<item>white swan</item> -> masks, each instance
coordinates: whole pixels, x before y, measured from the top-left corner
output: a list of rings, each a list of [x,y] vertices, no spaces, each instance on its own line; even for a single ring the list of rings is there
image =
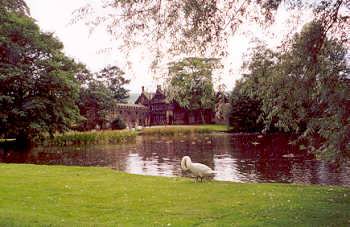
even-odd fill
[[[185,171],[190,170],[196,178],[196,179],[200,178],[202,182],[203,178],[211,176],[217,172],[214,171],[209,167],[201,163],[192,163],[192,162],[189,156],[184,156],[181,161],[181,168]]]

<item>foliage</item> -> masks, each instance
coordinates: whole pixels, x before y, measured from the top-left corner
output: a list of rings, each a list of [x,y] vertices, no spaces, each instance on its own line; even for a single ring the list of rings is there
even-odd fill
[[[108,66],[103,69],[97,74],[97,79],[98,77],[112,93],[115,100],[120,103],[127,103],[127,99],[129,98],[129,90],[128,90],[122,86],[124,86],[130,82],[130,80],[126,79],[123,77],[124,73],[119,67],[115,66]]]
[[[212,72],[217,65],[217,59],[199,58],[186,58],[178,62],[174,62],[170,64],[169,68],[169,72],[167,88],[168,96],[169,100],[174,100],[182,107],[192,110],[201,109],[199,110],[209,109],[213,109],[215,104],[215,96],[213,87],[212,76]],[[201,111],[202,119],[204,123],[203,114]]]
[[[346,49],[336,40],[325,39],[323,47],[315,57],[313,50],[322,37],[322,26],[317,22],[313,22],[303,27],[301,33],[295,35],[291,47],[285,52],[280,53],[259,49],[247,68],[248,72],[242,82],[241,92],[253,98],[260,97],[262,104],[260,117],[267,130],[273,126],[288,132],[295,132],[301,135],[299,139],[306,138],[311,149],[321,156],[339,160],[350,156],[350,114],[349,103],[350,91],[348,83],[349,69],[345,57],[347,53]],[[322,142],[319,147],[318,142],[320,138]]]
[[[121,117],[118,117],[112,121],[111,125],[112,129],[124,129],[126,128],[126,124],[125,123]]]
[[[74,77],[77,67],[76,63],[72,60],[66,57],[62,52],[63,45],[51,34],[41,32],[38,27],[30,17],[5,10],[8,7],[5,5],[0,14],[0,128],[0,135],[2,134],[8,138],[16,137],[20,143],[22,141],[26,142],[32,141],[36,138],[45,134],[51,135],[57,131],[64,131],[75,123],[79,118],[79,113],[75,103],[78,96],[79,86]]]
[[[131,50],[136,46],[147,47],[159,60],[166,51],[175,54],[184,53],[188,55],[217,56],[226,53],[229,38],[242,26],[246,26],[255,23],[265,28],[274,22],[277,9],[283,8],[289,11],[298,10],[307,12],[312,9],[315,20],[322,22],[323,34],[329,33],[334,36],[341,37],[344,42],[348,42],[349,38],[350,20],[349,14],[350,7],[349,0],[298,1],[292,0],[264,0],[244,0],[240,1],[232,0],[219,1],[207,0],[159,0],[149,1],[129,0],[125,1],[113,0],[107,0],[98,6],[89,4],[75,11],[72,23],[82,22],[92,29],[96,27],[103,27],[118,40],[122,39],[127,50]],[[315,48],[315,55],[322,46],[322,40]]]
[[[225,182],[209,182],[197,184],[190,179],[146,176],[123,173],[107,168],[35,165],[0,164],[1,175],[0,182],[0,196],[1,200],[0,213],[0,226],[7,226],[171,226],[194,226],[198,224],[208,226],[348,226],[350,213],[350,189],[345,187],[283,184],[248,184]]]
[[[261,113],[261,101],[257,99],[254,99],[248,96],[245,96],[239,93],[234,91],[231,97],[230,103],[231,105],[231,109],[229,117],[229,123],[233,131],[238,132],[258,132],[262,131],[263,127],[262,123],[258,121],[259,117]]]
[[[5,12],[3,13],[10,12],[14,12],[19,13],[25,15],[29,15],[29,8],[24,0],[0,0],[0,12]]]
[[[128,131],[119,131],[105,130],[103,131],[93,131],[81,132],[71,131],[66,133],[60,134],[56,134],[53,139],[50,139],[44,142],[44,145],[55,146],[62,146],[81,145],[104,144],[119,144],[134,141],[136,136],[136,132]]]
[[[96,80],[91,80],[87,85],[87,87],[82,87],[80,91],[80,95],[79,99],[78,104],[80,111],[80,113],[85,119],[79,127],[80,129],[85,130],[89,130],[94,129],[97,127],[104,127],[109,120],[108,115],[113,108],[115,103],[112,92],[101,82]]]
[[[129,96],[128,91],[123,86],[131,81],[126,79],[123,76],[124,73],[116,66],[109,66],[103,69],[94,76],[84,65],[80,64],[78,72],[75,75],[76,79],[80,82],[81,86],[80,95],[78,103],[80,113],[85,119],[78,128],[81,130],[88,130],[95,129],[95,127],[100,127],[104,128],[110,120],[108,116],[115,106],[115,102],[120,102],[125,103]]]

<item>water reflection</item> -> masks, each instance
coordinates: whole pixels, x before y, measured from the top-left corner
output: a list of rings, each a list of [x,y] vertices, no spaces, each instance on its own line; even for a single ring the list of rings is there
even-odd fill
[[[299,150],[297,146],[288,144],[289,140],[286,136],[277,134],[265,136],[248,134],[233,135],[227,134],[211,134],[205,135],[170,137],[138,137],[134,144],[59,148],[36,148],[30,151],[20,152],[10,148],[0,148],[0,162],[13,163],[53,164],[58,165],[104,166],[130,173],[150,175],[169,176],[179,176],[183,174],[179,165],[181,158],[185,155],[189,155],[194,162],[204,163],[217,171],[215,179],[220,180],[240,182],[274,182],[320,184],[345,185],[350,186],[350,163],[337,167],[325,162],[315,160],[313,156]]]

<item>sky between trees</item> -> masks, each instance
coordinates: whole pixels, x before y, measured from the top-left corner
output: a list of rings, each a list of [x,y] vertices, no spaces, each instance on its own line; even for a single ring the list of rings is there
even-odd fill
[[[89,3],[98,9],[101,5],[101,1],[95,0],[77,0],[73,1],[65,0],[58,1],[50,0],[45,1],[35,0],[26,0],[31,12],[31,16],[34,17],[42,30],[47,31],[54,32],[64,44],[64,49],[65,53],[79,61],[83,62],[93,71],[97,71],[109,64],[113,65],[117,65],[126,72],[126,77],[132,81],[128,87],[132,93],[140,93],[140,86],[145,86],[147,90],[153,91],[159,81],[159,75],[166,73],[167,63],[174,60],[171,56],[164,55],[158,69],[154,72],[151,68],[153,52],[144,47],[139,47],[132,50],[129,57],[120,51],[121,41],[114,38],[102,27],[98,28],[89,34],[89,28],[83,23],[79,23],[71,25],[69,23],[72,18],[72,12],[77,9]],[[269,30],[264,30],[257,25],[252,23],[241,26],[237,32],[229,38],[228,44],[227,55],[221,60],[224,68],[215,75],[216,85],[225,84],[227,90],[231,90],[235,84],[235,80],[241,77],[240,68],[246,56],[255,45],[254,41],[259,39],[265,41],[272,48],[276,47],[287,37],[292,33],[299,31],[304,23],[312,19],[310,11],[291,10],[287,13],[283,6],[277,12],[276,21]],[[291,15],[299,15],[297,18]],[[184,57],[180,55],[176,58]]]

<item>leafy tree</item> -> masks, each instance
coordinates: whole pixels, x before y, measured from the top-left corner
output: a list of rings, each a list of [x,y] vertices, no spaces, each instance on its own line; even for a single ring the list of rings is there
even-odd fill
[[[108,121],[108,115],[114,107],[114,101],[112,92],[100,81],[92,80],[87,85],[87,87],[82,87],[80,93],[78,105],[80,110],[80,113],[85,119],[80,127],[80,129],[84,130],[88,130],[95,129],[97,125],[101,127],[104,127]]]
[[[261,101],[256,97],[251,97],[245,94],[240,91],[240,86],[236,84],[235,88],[231,95],[230,99],[231,109],[229,117],[229,123],[232,127],[233,131],[238,132],[258,132],[263,130],[264,126],[260,121],[259,123],[259,118],[261,114]]]
[[[126,99],[129,97],[128,92],[123,86],[130,82],[121,75],[125,74],[116,66],[109,66],[94,75],[83,65],[79,65],[79,69],[75,76],[78,81],[80,82],[81,86],[80,94],[78,104],[80,111],[80,113],[85,119],[79,127],[80,130],[88,130],[95,129],[96,126],[105,127],[110,119],[108,118],[109,114],[113,109],[116,102],[126,102]]]
[[[10,12],[15,12],[26,15],[29,15],[29,8],[24,0],[0,0],[0,12],[5,12],[3,13]]]
[[[240,1],[232,0],[219,1],[207,0],[158,0],[148,1],[130,0],[126,1],[114,0],[106,0],[99,9],[90,4],[76,10],[72,23],[82,20],[93,29],[97,26],[103,26],[118,39],[123,39],[126,46],[143,46],[148,45],[150,50],[155,52],[156,57],[160,58],[162,50],[167,47],[166,51],[176,54],[183,53],[190,55],[206,53],[210,55],[225,53],[228,39],[243,24],[254,22],[266,27],[274,22],[277,9],[281,6],[288,10],[300,9],[300,11],[309,9],[313,11],[315,20],[321,22],[323,34],[313,52],[317,55],[323,44],[323,40],[327,33],[339,37],[345,42],[349,39],[349,32],[350,18],[348,14],[350,7],[349,0],[298,1],[292,0],[244,0]]]
[[[0,135],[7,137],[16,137],[19,142],[25,142],[32,141],[41,136],[47,134],[51,135],[57,131],[63,131],[67,129],[79,119],[79,112],[75,102],[78,96],[79,86],[74,77],[77,67],[73,60],[66,57],[62,52],[63,45],[55,38],[50,34],[41,32],[38,27],[31,18],[21,13],[16,12],[17,7],[14,9],[9,9],[11,4],[0,5],[1,10],[0,17],[0,131]],[[22,9],[20,5],[18,9]]]
[[[323,34],[321,24],[317,21],[306,25],[300,33],[295,35],[290,48],[285,52],[278,53],[267,50],[258,50],[253,59],[247,68],[249,72],[244,79],[241,91],[253,97],[259,97],[262,102],[260,117],[264,124],[267,131],[272,125],[284,131],[298,133],[301,139],[307,139],[309,147],[321,156],[339,160],[350,156],[350,113],[348,97],[350,97],[350,89],[348,84],[349,70],[346,60],[347,51],[338,40],[325,38],[323,47],[316,56],[312,52]],[[317,142],[320,138],[322,142],[320,146]]]
[[[75,79],[79,82],[80,86],[87,87],[89,83],[90,83],[95,80],[93,73],[88,69],[87,68],[85,64],[80,63],[78,64],[77,65],[77,69],[75,75]]]
[[[128,90],[122,86],[127,84],[131,81],[129,80],[124,78],[123,75],[125,74],[119,67],[115,66],[108,66],[100,71],[97,75],[97,76],[106,86],[112,93],[114,98],[117,102],[126,103],[127,103],[127,99],[129,98],[129,90]]]
[[[186,58],[178,62],[174,62],[170,64],[169,69],[169,76],[167,88],[168,92],[168,96],[169,100],[174,100],[182,107],[186,108],[190,110],[200,110],[203,124],[204,122],[203,109],[210,109],[214,108],[215,102],[215,96],[213,87],[212,76],[212,72],[217,65],[217,59],[201,58]]]

